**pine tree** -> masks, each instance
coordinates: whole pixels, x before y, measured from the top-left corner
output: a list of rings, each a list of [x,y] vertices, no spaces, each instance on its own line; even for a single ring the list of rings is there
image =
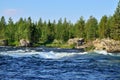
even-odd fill
[[[25,32],[24,34],[25,27],[25,23],[23,19],[24,18],[20,18],[18,22],[16,22],[15,26],[16,26],[15,39],[15,40],[19,42],[21,38],[22,39],[25,39]]]
[[[76,30],[76,37],[83,38],[84,36],[84,32],[85,22],[82,16],[80,18],[75,25],[75,30],[76,28],[75,32]]]
[[[112,38],[116,40],[120,40],[120,0],[119,0],[118,5],[114,14],[113,17],[114,26],[112,28]]]
[[[49,42],[49,43],[53,41],[55,37],[55,27],[54,29],[55,25],[54,27],[55,22],[54,24],[49,21],[51,20],[48,21],[47,30],[47,42]]]
[[[35,34],[38,36],[39,42],[40,40],[42,35],[43,29],[43,23],[41,18],[40,18],[37,24],[37,33],[39,34]]]
[[[108,18],[107,25],[107,30],[106,28],[107,31],[106,32],[107,38],[112,38],[113,36],[112,37],[113,32],[112,34],[113,31],[112,28],[114,25],[113,20],[113,16],[109,16]]]
[[[107,27],[107,16],[106,15],[102,17],[98,27],[99,38],[107,38],[108,37],[107,34],[108,33],[107,30],[108,32]]]
[[[73,25],[70,21],[69,23],[69,40],[71,38],[75,38],[75,32],[74,23]]]
[[[62,26],[63,26],[62,22],[62,18],[61,17],[58,21],[57,26],[55,32],[56,30],[55,34],[56,32],[55,39],[60,40],[62,40]]]
[[[98,24],[97,19],[91,16],[90,17],[87,22],[85,26],[85,31],[86,39],[88,40],[92,40],[98,37],[97,28],[98,30]]]
[[[6,23],[4,16],[2,16],[0,20],[0,38],[5,38],[5,35]]]
[[[48,42],[47,41],[47,22],[45,20],[43,23],[43,26],[41,30],[41,39],[40,39],[42,43]]]
[[[62,34],[61,32],[62,36],[61,35],[62,39],[62,40],[66,42],[69,38],[69,26],[67,21],[65,17],[62,28]]]
[[[8,23],[5,33],[5,35],[8,40],[11,44],[14,42],[15,38],[15,34],[16,30],[12,19],[11,16],[8,21]]]

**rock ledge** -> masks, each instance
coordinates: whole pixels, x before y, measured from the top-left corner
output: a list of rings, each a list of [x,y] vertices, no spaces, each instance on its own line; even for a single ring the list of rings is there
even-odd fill
[[[95,39],[97,40],[93,41],[93,45],[95,48],[95,50],[106,50],[108,52],[120,52],[120,41],[118,41],[111,39]]]

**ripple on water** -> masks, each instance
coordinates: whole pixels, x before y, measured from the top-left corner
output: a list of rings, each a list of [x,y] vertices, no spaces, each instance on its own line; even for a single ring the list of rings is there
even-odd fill
[[[10,51],[1,51],[0,54],[0,78],[3,80],[120,80],[120,56],[107,55],[101,54],[91,53],[89,54],[85,52],[61,52],[48,51],[40,52],[36,51],[33,49],[32,51],[24,52],[24,50],[12,50],[6,49]],[[17,54],[17,58],[16,56]]]

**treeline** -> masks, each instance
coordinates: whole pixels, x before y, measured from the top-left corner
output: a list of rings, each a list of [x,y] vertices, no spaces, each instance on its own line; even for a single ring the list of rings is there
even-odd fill
[[[21,38],[22,39],[26,39],[30,41],[30,42],[35,44],[38,43],[43,43],[45,44],[53,42],[55,40],[60,40],[64,42],[71,38],[83,38],[87,41],[89,41],[93,40],[97,38],[109,38],[117,40],[120,40],[120,0],[113,16],[109,16],[109,17],[105,15],[101,18],[100,22],[98,24],[98,20],[95,17],[91,16],[89,18],[86,22],[83,17],[79,17],[81,18],[75,23],[74,24],[69,21],[68,22],[66,18],[64,19],[60,18],[56,23],[55,19],[52,23],[50,20],[46,22],[47,21],[42,21],[41,17],[37,22],[33,22],[30,16],[26,19],[20,18],[19,21],[18,21],[14,23],[12,19],[13,18],[9,18],[8,22],[7,24],[3,15],[0,19],[0,39],[7,39],[9,43],[9,45],[18,45]]]

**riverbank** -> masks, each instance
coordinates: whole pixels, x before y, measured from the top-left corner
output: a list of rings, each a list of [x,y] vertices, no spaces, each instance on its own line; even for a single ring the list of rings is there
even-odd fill
[[[12,45],[14,47],[19,47],[17,48],[21,47],[19,48],[24,47],[22,48],[27,47],[39,47],[39,46],[51,48],[55,48],[68,49],[78,49],[83,51],[87,51],[100,50],[106,50],[107,52],[111,52],[115,53],[120,52],[120,41],[118,41],[111,39],[98,39],[91,41],[89,41],[85,42],[84,39],[74,38],[72,39],[71,39],[66,42],[61,41],[59,40],[55,40],[51,43],[36,43],[31,45],[33,46],[27,46],[31,43],[26,43],[30,41],[28,41],[24,42],[26,41],[24,40],[19,43],[22,45],[19,45],[15,46],[17,45]],[[4,41],[6,43],[4,39],[3,41],[1,41],[3,47]],[[12,46],[10,45],[8,45],[10,46]],[[81,41],[83,42],[80,42]]]

